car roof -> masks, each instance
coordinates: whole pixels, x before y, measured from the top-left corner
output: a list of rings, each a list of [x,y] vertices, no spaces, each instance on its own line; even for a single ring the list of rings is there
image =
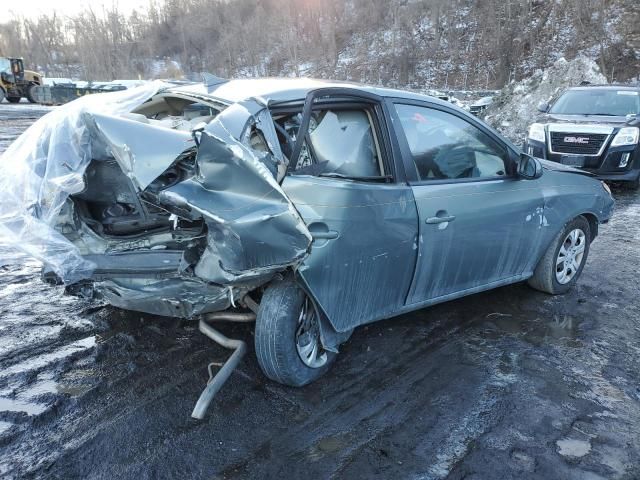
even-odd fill
[[[257,78],[229,80],[215,85],[208,86],[203,83],[174,87],[168,91],[208,98],[227,104],[236,103],[254,97],[260,97],[274,103],[282,103],[303,101],[311,90],[330,87],[338,87],[356,90],[373,94],[384,97],[428,102],[432,104],[442,106],[455,111],[475,122],[479,120],[461,108],[450,102],[431,96],[415,92],[381,87],[377,87],[350,82],[309,78]],[[514,144],[489,125],[484,124],[485,128],[491,131],[500,138],[515,151],[520,151]]]
[[[595,89],[608,90],[619,90],[640,91],[640,86],[624,85],[607,84],[605,85],[585,85],[574,87],[569,88],[568,90],[591,90]]]
[[[453,107],[451,103],[431,96],[409,91],[370,86],[356,83],[308,78],[256,78],[254,79],[240,79],[230,80],[220,84],[209,86],[202,84],[194,84],[186,86],[176,87],[171,91],[204,96],[208,96],[227,103],[236,103],[252,97],[260,97],[276,103],[290,102],[304,100],[309,91],[320,88],[335,87],[352,89],[385,97],[398,97],[413,100],[428,101],[432,103]]]

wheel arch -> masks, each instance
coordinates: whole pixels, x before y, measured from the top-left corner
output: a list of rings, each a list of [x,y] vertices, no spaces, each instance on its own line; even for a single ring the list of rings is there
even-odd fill
[[[353,329],[343,332],[337,331],[333,326],[312,291],[298,272],[292,269],[287,273],[291,275],[295,282],[305,293],[310,299],[319,318],[320,335],[323,347],[327,350],[338,354],[338,346],[348,340],[352,333]]]
[[[590,243],[597,237],[599,230],[599,221],[598,217],[594,214],[590,212],[586,212],[579,215],[583,217],[587,220],[589,224],[590,234]]]
[[[597,215],[590,211],[584,211],[582,212],[578,211],[566,217],[566,220],[559,222],[560,227],[556,232],[551,235],[546,236],[541,242],[532,264],[531,265],[534,270],[543,257],[556,236],[566,225],[577,218],[582,217],[588,222],[590,231],[590,243],[592,243],[598,233],[599,220]]]

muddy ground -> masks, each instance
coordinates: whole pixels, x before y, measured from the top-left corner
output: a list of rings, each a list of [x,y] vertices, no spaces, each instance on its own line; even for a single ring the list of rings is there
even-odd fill
[[[65,296],[61,288],[46,287],[39,279],[38,264],[5,248],[0,251],[0,476],[4,478],[97,478],[101,479],[188,478],[341,478],[490,479],[515,478],[563,479],[640,478],[640,299],[637,276],[640,265],[640,194],[615,189],[617,208],[613,221],[602,228],[577,288],[563,297],[551,297],[518,284],[433,307],[356,330],[327,377],[302,389],[285,388],[262,377],[251,350],[217,398],[204,421],[191,420],[190,413],[207,378],[206,363],[225,360],[229,353],[202,336],[190,322],[133,313]],[[0,149],[46,110],[31,105],[0,105]],[[225,326],[225,333],[253,342],[249,326]]]

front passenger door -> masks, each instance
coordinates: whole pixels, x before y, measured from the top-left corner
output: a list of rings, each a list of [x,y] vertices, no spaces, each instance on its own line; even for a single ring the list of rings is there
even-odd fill
[[[408,304],[437,301],[517,280],[530,266],[531,253],[537,244],[543,219],[543,197],[537,181],[520,180],[515,174],[515,163],[508,148],[498,140],[460,115],[442,108],[396,103],[395,108],[394,125],[405,150],[407,177],[413,176],[411,183],[419,215],[419,229],[418,258],[415,276],[407,300]]]

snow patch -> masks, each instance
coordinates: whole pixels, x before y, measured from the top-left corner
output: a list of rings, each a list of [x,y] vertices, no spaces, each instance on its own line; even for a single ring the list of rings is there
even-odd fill
[[[538,70],[530,77],[520,82],[512,82],[500,91],[486,111],[484,118],[486,122],[490,124],[508,138],[518,145],[523,143],[529,125],[537,120],[540,115],[537,110],[537,106],[542,102],[550,102],[556,98],[566,89],[570,87],[579,86],[581,82],[589,82],[595,84],[607,84],[606,78],[601,72],[596,62],[582,55],[570,61],[560,57],[552,66],[544,70]]]

